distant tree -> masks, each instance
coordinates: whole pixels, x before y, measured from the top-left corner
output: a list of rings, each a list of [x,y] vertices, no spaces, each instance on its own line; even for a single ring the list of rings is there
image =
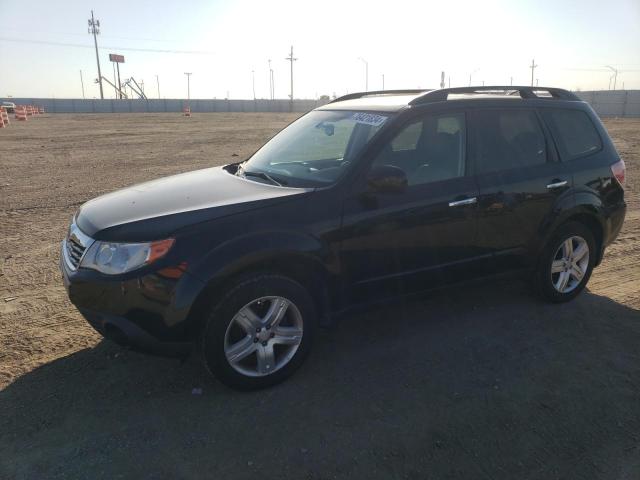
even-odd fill
[[[329,95],[322,95],[319,97],[319,101],[324,102],[329,102],[330,100],[330,99]]]

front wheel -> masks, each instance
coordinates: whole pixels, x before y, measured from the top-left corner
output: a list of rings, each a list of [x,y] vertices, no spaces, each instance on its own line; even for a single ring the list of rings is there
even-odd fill
[[[202,336],[202,349],[205,363],[210,372],[223,383],[234,388],[245,390],[264,388],[281,382],[293,373],[303,362],[310,349],[316,322],[316,314],[313,302],[309,294],[298,282],[280,275],[256,275],[238,283],[228,291],[222,300],[211,312]]]
[[[535,280],[537,284],[537,288],[544,298],[556,303],[569,301],[577,296],[585,287],[593,271],[595,259],[595,243],[593,235],[590,230],[581,223],[572,222],[560,227],[543,251],[537,271]]]

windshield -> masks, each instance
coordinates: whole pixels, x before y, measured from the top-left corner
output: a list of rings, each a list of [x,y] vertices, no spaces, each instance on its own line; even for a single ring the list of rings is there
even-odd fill
[[[252,180],[295,187],[327,186],[335,182],[342,174],[353,159],[357,156],[386,121],[388,116],[379,114],[349,111],[312,111],[287,127],[267,143],[239,168],[237,174]]]

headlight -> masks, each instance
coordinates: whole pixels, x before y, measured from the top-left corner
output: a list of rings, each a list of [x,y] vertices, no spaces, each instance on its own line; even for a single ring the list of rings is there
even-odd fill
[[[146,243],[119,243],[95,241],[91,246],[83,258],[80,267],[93,269],[106,274],[120,274],[128,272],[149,264],[165,256],[173,245],[175,241],[174,238]]]

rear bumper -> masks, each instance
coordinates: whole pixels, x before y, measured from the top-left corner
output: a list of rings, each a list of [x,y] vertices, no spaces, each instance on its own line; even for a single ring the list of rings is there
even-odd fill
[[[596,266],[600,264],[604,256],[605,250],[608,246],[616,240],[622,228],[626,214],[626,205],[623,201],[622,203],[609,211],[604,227],[604,234],[600,252],[596,261]]]

